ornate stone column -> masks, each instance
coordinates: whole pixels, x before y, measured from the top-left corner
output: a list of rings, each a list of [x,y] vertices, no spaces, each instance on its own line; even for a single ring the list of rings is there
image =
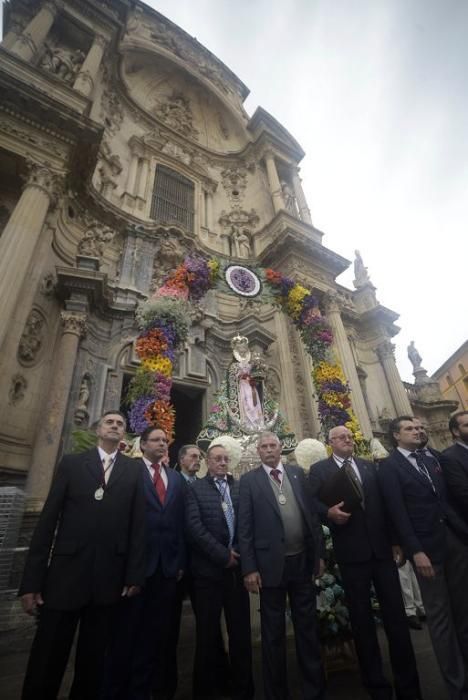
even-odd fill
[[[96,77],[98,73],[107,43],[107,39],[102,35],[96,34],[93,43],[83,63],[73,86],[73,88],[86,96],[90,96],[94,89]]]
[[[279,212],[284,206],[282,190],[277,171],[273,152],[269,150],[265,154],[265,161],[269,185],[275,213]]]
[[[0,348],[2,344],[30,265],[34,257],[35,249],[51,203],[58,181],[58,176],[47,167],[35,164],[29,164],[30,172],[22,194],[0,238],[0,296],[2,307],[2,323],[0,327]]]
[[[340,304],[336,294],[330,292],[325,299],[327,319],[334,335],[334,343],[337,354],[342,366],[343,371],[351,390],[351,400],[353,409],[360,424],[361,430],[366,438],[369,439],[373,436],[371,423],[368,414],[352,352],[343,323],[341,316]]]
[[[0,45],[4,48],[9,49],[13,46],[24,29],[25,23],[18,20],[10,21],[10,27],[8,32],[3,37]]]
[[[213,192],[209,190],[206,190],[205,197],[205,202],[206,206],[205,213],[205,225],[210,232],[213,228]]]
[[[22,33],[17,39],[10,50],[22,58],[26,61],[30,61],[42,46],[53,24],[59,8],[59,3],[55,0],[46,0],[39,11],[26,27]]]
[[[376,351],[383,368],[387,381],[390,393],[394,404],[395,410],[398,415],[413,415],[413,411],[406,391],[401,380],[395,361],[394,352],[394,345],[387,339],[377,347]]]
[[[66,310],[61,312],[61,336],[56,350],[54,368],[49,393],[42,416],[32,454],[32,459],[26,486],[28,511],[37,512],[42,509],[49,490],[54,472],[60,445],[64,420],[80,339],[86,332],[86,313]]]
[[[297,170],[293,170],[292,177],[294,192],[299,210],[301,220],[308,224],[312,225],[311,213],[306,200],[303,190],[301,180],[299,174]]]

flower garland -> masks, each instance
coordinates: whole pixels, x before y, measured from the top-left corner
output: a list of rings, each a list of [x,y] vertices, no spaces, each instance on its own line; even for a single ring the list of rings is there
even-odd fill
[[[186,258],[184,262],[166,278],[163,284],[156,292],[153,297],[139,306],[136,316],[140,331],[135,346],[136,353],[141,360],[141,364],[130,384],[126,400],[131,406],[129,413],[129,421],[132,431],[139,434],[151,426],[163,429],[171,443],[174,436],[175,412],[170,400],[173,366],[177,351],[187,339],[190,317],[192,308],[191,303],[200,300],[217,281],[220,267],[217,259],[207,260],[199,256],[194,255]]]
[[[323,432],[325,437],[329,429],[337,425],[344,425],[352,431],[357,453],[366,453],[368,448],[367,444],[351,405],[350,389],[342,370],[332,350],[333,334],[325,319],[321,314],[317,298],[307,289],[293,280],[272,269],[266,269],[265,274],[265,283],[273,294],[276,304],[289,315],[300,334],[306,350],[313,360],[314,366],[312,376],[318,399],[318,409]]]
[[[163,428],[171,441],[174,433],[175,413],[170,401],[173,365],[177,352],[187,338],[192,306],[221,281],[221,266],[216,258],[207,259],[199,255],[190,255],[168,276],[153,297],[138,307],[137,316],[140,332],[135,347],[142,364],[130,384],[127,399],[131,406],[129,417],[131,429],[138,434],[151,425]],[[268,297],[290,317],[300,334],[306,350],[313,360],[314,366],[312,377],[317,394],[319,414],[324,435],[333,426],[344,424],[352,431],[358,453],[366,452],[368,448],[351,405],[350,389],[342,370],[332,351],[333,334],[325,319],[321,314],[317,299],[308,289],[273,269],[256,270],[264,283],[264,299]]]

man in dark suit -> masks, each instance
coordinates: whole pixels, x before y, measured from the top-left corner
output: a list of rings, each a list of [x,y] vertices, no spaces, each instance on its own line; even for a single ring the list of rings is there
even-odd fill
[[[178,467],[182,476],[187,483],[193,483],[197,478],[197,474],[200,469],[200,464],[202,455],[199,447],[194,444],[186,444],[179,449],[178,456]]]
[[[411,416],[400,416],[390,424],[390,436],[397,448],[381,464],[378,474],[380,487],[400,543],[406,555],[413,563],[419,583],[434,651],[447,687],[451,700],[466,700],[468,696],[468,600],[466,593],[466,582],[468,578],[468,527],[448,502],[445,482],[440,464],[434,454],[419,451],[421,441],[418,427]]]
[[[193,578],[197,635],[194,671],[194,699],[216,698],[216,661],[218,654],[218,636],[221,614],[224,609],[229,642],[229,653],[232,675],[232,689],[231,696],[237,700],[249,700],[254,697],[252,671],[249,597],[243,585],[239,564],[239,554],[237,550],[238,483],[227,473],[229,458],[224,447],[216,445],[208,449],[206,457],[208,473],[204,478],[198,479],[188,487],[186,494],[186,523],[187,537],[190,544],[190,565]]]
[[[454,414],[449,421],[449,429],[454,439],[455,443],[443,451],[441,460],[444,474],[452,501],[456,506],[464,519],[468,521],[468,411],[462,411]]]
[[[310,470],[309,481],[313,495],[317,497],[323,484],[334,477],[340,469],[345,469],[355,483],[362,499],[361,504],[350,513],[344,510],[342,501],[330,507],[318,500],[318,509],[324,523],[330,528],[336,560],[339,566],[350,615],[350,620],[359,661],[363,683],[373,700],[390,700],[393,696],[393,689],[383,673],[382,663],[371,602],[371,588],[373,583],[375,589],[389,646],[394,678],[396,695],[399,700],[415,700],[421,697],[417,669],[406,618],[395,561],[402,562],[401,548],[392,545],[384,506],[379,489],[374,464],[353,456],[354,443],[351,431],[343,425],[330,429],[328,439],[333,451],[330,457],[313,465]]]
[[[155,672],[159,657],[164,657],[166,636],[173,619],[177,581],[182,576],[185,564],[184,517],[184,482],[178,473],[163,466],[162,461],[166,455],[168,441],[164,431],[158,428],[150,427],[143,432],[140,438],[140,445],[143,455],[142,459],[136,461],[143,474],[146,503],[146,579],[141,595],[130,601],[124,601],[114,633],[114,640],[107,669],[103,697],[107,700],[148,700],[152,689],[156,697],[165,697],[167,674],[163,672],[156,679]]]
[[[323,565],[319,558],[323,552],[323,537],[303,470],[298,467],[282,465],[280,440],[274,433],[267,432],[260,434],[257,446],[261,466],[243,475],[240,481],[239,516],[238,530],[242,572],[247,590],[252,593],[260,593],[260,602],[264,696],[270,700],[283,700],[288,697],[287,670],[285,666],[286,652],[286,632],[285,627],[286,595],[289,599],[295,635],[296,649],[302,683],[302,695],[305,700],[319,700],[325,697],[324,678],[317,632],[315,575]]]
[[[65,456],[60,463],[32,539],[19,592],[24,610],[30,614],[38,613],[38,627],[32,647],[23,687],[23,700],[51,700],[57,697],[78,624],[79,628],[73,685],[69,696],[75,700],[92,700],[100,695],[105,650],[108,644],[111,620],[115,605],[121,598],[135,595],[144,581],[144,497],[141,470],[134,461],[121,455],[117,448],[124,435],[126,424],[124,416],[115,410],[102,415],[97,427],[98,447],[84,453]]]

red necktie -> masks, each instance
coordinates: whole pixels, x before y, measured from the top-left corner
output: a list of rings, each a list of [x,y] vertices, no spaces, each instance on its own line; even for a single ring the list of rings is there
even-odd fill
[[[280,470],[275,468],[270,470],[270,476],[280,485],[281,485],[281,481],[280,476],[281,472]]]
[[[162,505],[163,505],[165,501],[166,491],[166,487],[162,478],[161,473],[161,465],[158,463],[152,465],[153,470],[154,468],[153,481],[156,492]]]

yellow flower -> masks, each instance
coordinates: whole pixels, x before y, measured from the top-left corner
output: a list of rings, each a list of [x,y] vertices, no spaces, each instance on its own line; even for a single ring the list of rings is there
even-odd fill
[[[310,294],[309,290],[308,290],[301,285],[297,284],[289,291],[286,304],[286,308],[290,316],[294,319],[298,318],[302,310],[302,302],[304,298]]]
[[[158,356],[158,357],[149,359],[145,359],[142,363],[143,367],[153,372],[158,372],[162,374],[167,377],[170,377],[172,374],[172,363],[170,359],[166,357]]]

